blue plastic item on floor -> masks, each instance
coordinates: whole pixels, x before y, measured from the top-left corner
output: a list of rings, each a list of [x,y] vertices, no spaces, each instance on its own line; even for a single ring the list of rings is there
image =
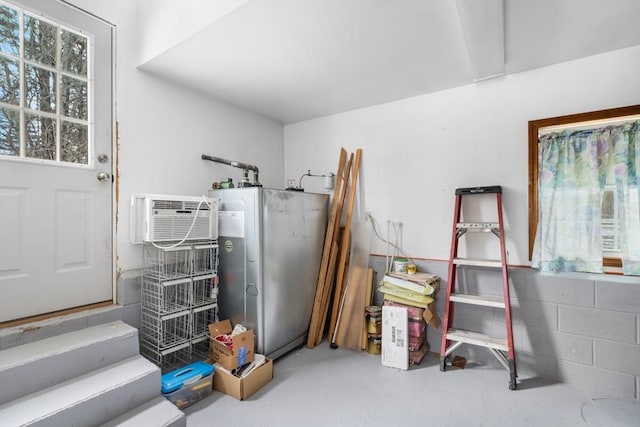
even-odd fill
[[[214,366],[205,362],[198,361],[164,374],[161,378],[162,388],[162,393],[166,394],[180,389],[184,386],[188,386],[197,382],[203,378],[211,375],[214,371]]]

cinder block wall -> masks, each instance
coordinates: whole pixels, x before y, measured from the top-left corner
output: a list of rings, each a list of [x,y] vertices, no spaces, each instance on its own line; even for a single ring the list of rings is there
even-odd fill
[[[528,268],[510,268],[510,290],[516,362],[520,379],[535,376],[571,383],[593,396],[610,396],[629,399],[640,399],[640,279],[616,276],[605,276],[572,274],[550,275]],[[456,304],[454,327],[505,337],[504,310]],[[457,285],[460,292],[494,295],[503,295],[500,270],[459,267]],[[444,300],[448,266],[446,262],[418,261],[418,269],[440,276],[441,286],[436,296],[436,311],[442,318],[444,311]],[[464,345],[453,353],[466,357],[471,367],[475,363],[497,367],[501,366],[487,349]],[[440,352],[441,331],[428,326],[427,339],[432,352]],[[369,259],[379,281],[385,271],[385,256],[373,256]],[[382,295],[376,291],[374,301],[377,305],[382,303]]]
[[[140,270],[133,270],[127,273],[122,274],[118,277],[117,284],[117,303],[122,306],[122,320],[126,323],[136,328],[140,328],[141,306],[141,281],[142,279]]]

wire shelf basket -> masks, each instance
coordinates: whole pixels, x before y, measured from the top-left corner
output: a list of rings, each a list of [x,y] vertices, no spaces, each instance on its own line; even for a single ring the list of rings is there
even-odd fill
[[[192,309],[192,338],[199,338],[203,336],[208,336],[208,326],[210,323],[214,323],[218,321],[218,306],[216,302],[212,304]]]
[[[192,339],[191,344],[191,361],[207,361],[210,357],[210,339],[208,335],[206,336],[200,337]]]
[[[192,353],[191,344],[188,342],[169,348],[161,350],[146,342],[141,339],[140,346],[140,354],[161,368],[161,372],[165,373],[191,363],[192,359]]]
[[[141,291],[141,301],[142,307],[158,313],[162,315],[188,309],[191,303],[192,287],[192,280],[188,278],[177,279],[164,281],[157,278],[144,276],[142,280]]]
[[[161,316],[156,313],[148,311],[143,308],[141,315],[141,339],[156,347],[158,349],[166,349],[189,341],[191,329],[190,324],[190,312],[189,310]]]
[[[214,243],[210,243],[206,244],[197,244],[193,245],[193,266],[192,275],[217,274],[218,249],[218,245]]]
[[[193,278],[192,295],[192,302],[191,300],[192,307],[196,307],[209,304],[217,301],[217,276],[210,274],[209,275],[201,276]]]
[[[192,256],[191,245],[183,245],[175,247],[159,247],[149,244],[144,246],[144,255],[143,259],[144,271],[144,276],[152,277],[164,280],[189,277],[192,271],[191,264]]]

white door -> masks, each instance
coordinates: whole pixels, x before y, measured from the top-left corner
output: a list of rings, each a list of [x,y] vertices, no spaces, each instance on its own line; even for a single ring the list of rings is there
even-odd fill
[[[112,142],[113,124],[112,91],[112,26],[55,0],[12,0],[0,3],[0,322],[111,300],[113,275]]]

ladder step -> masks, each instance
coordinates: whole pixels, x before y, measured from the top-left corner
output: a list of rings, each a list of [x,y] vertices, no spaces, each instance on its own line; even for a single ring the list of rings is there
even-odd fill
[[[499,229],[499,224],[495,222],[486,222],[470,223],[464,222],[466,223],[457,223],[456,226],[457,229],[463,229],[468,231],[472,231],[489,232],[493,229]]]
[[[501,186],[485,186],[483,187],[456,188],[455,193],[457,195],[471,195],[475,194],[498,193],[502,193]]]
[[[501,308],[505,308],[505,303],[503,297],[485,296],[466,294],[452,293],[450,296],[450,301],[474,305],[492,307]]]
[[[454,264],[459,265],[479,266],[488,267],[498,267],[498,268],[502,267],[502,262],[499,260],[480,259],[466,258],[455,258],[453,261]]]
[[[455,329],[449,329],[446,337],[448,340],[460,342],[483,347],[497,349],[497,350],[508,351],[507,340],[505,339],[501,339],[474,332]]]

